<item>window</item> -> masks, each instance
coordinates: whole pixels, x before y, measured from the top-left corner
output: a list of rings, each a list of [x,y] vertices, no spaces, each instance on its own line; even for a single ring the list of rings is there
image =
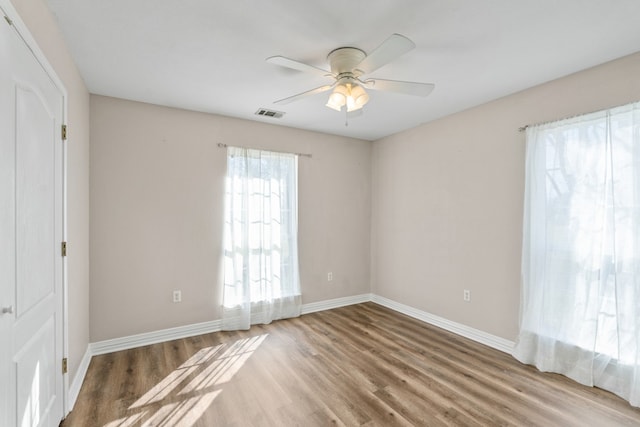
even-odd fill
[[[562,373],[585,384],[600,386],[622,396],[638,407],[640,402],[640,353],[640,103],[548,124],[535,126],[527,130],[527,148],[525,210],[522,271],[523,275],[521,330],[514,354],[521,361],[534,364],[542,370]]]
[[[250,324],[267,323],[276,319],[300,315],[300,291],[297,246],[297,155],[228,147],[225,202],[224,251],[223,329],[248,329]]]

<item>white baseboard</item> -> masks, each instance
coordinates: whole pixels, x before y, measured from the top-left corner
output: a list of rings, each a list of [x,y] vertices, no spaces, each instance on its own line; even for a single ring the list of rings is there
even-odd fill
[[[371,301],[371,294],[362,294],[358,295],[327,300],[322,301],[313,303],[303,304],[301,314],[309,314],[314,312],[327,310]]]
[[[104,354],[143,346],[178,339],[214,332],[221,331],[221,320],[212,321],[144,333],[113,339],[101,341],[89,344],[90,350],[92,355]],[[371,294],[364,294],[354,296],[339,298],[306,304],[302,305],[301,313],[305,314],[371,301]]]
[[[89,367],[92,356],[91,350],[89,345],[86,350],[81,360],[80,364],[72,382],[69,388],[67,397],[68,399],[68,411],[72,410],[75,404],[88,369]]]
[[[446,330],[506,353],[511,354],[514,347],[514,342],[487,333],[470,327],[414,308],[394,301],[374,294],[372,294],[371,301],[401,313]]]
[[[498,350],[511,354],[514,344],[510,341],[414,308],[374,294],[363,294],[339,298],[311,303],[303,304],[301,311],[302,315],[366,302],[373,302],[398,312],[470,339]],[[86,374],[92,356],[114,352],[172,340],[214,332],[221,331],[221,320],[215,320],[207,322],[172,328],[91,343],[88,346],[77,372],[69,389],[68,397],[69,401],[69,411],[73,408]]]
[[[302,315],[320,311],[327,310],[370,301],[470,339],[507,353],[511,353],[514,346],[513,342],[487,333],[414,308],[374,294],[361,294],[353,296],[339,298],[311,303],[303,304],[301,311]],[[161,330],[108,340],[90,343],[88,351],[92,355],[97,355],[134,348],[166,341],[221,331],[221,320],[211,321]]]
[[[104,354],[149,345],[167,341],[189,337],[213,332],[217,332],[221,330],[221,320],[212,321],[177,327],[139,334],[113,339],[101,341],[89,344],[92,355]]]

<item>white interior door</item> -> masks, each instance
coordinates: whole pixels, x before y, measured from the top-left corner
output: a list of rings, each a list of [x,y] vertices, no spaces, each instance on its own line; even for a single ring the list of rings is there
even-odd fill
[[[63,263],[60,247],[63,237],[63,152],[61,130],[64,107],[64,96],[15,29],[6,19],[1,19],[0,24],[0,234],[0,325],[1,399],[0,426],[58,426],[64,411],[62,360],[63,354]]]

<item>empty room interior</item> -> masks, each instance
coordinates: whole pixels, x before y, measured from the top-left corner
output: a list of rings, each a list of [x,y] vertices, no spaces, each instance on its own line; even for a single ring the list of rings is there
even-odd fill
[[[640,426],[640,26],[637,0],[538,2],[451,0],[272,2],[197,0],[0,0],[1,110],[0,256],[1,426],[312,426],[319,425],[521,426]]]

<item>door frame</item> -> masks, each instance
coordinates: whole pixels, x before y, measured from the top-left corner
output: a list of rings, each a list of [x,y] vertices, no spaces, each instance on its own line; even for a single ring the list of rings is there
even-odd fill
[[[67,124],[68,114],[68,94],[66,88],[53,67],[48,60],[10,0],[0,0],[0,11],[11,20],[11,24],[50,78],[63,96],[62,117],[62,124]],[[68,311],[67,256],[62,258],[62,305],[61,309],[62,323],[62,343],[55,343],[62,346],[63,358],[68,358]],[[67,242],[67,145],[68,139],[62,142],[62,235],[63,241]],[[69,372],[63,374],[63,392],[62,401],[64,418],[70,411],[69,392]],[[0,21],[2,25],[7,24]]]

